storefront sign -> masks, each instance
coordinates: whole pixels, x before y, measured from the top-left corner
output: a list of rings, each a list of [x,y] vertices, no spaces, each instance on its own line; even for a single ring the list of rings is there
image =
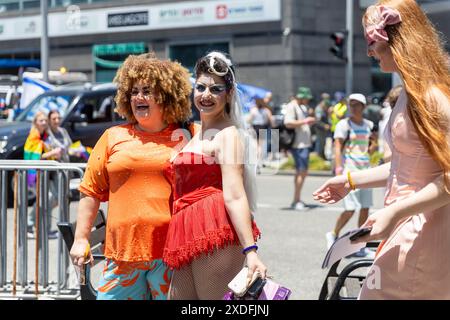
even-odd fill
[[[148,11],[142,11],[140,12],[119,13],[117,14],[108,14],[108,28],[121,27],[137,26],[148,25],[149,20],[149,16]]]
[[[173,9],[160,9],[159,12],[158,20],[161,25],[179,24],[180,22],[185,23],[188,21],[204,21],[204,15],[205,11],[203,7],[185,7],[187,8]]]
[[[277,21],[281,21],[281,0],[250,0],[246,1],[236,0],[175,2],[156,5],[134,6],[132,12],[124,12],[124,7],[118,7],[103,9],[81,10],[75,6],[70,6],[67,12],[60,12],[50,13],[48,17],[49,37],[57,37],[94,34],[101,34],[117,32],[144,31],[198,27],[208,27],[216,25],[244,24],[249,23]],[[3,33],[0,32],[0,41],[11,40],[39,38],[41,30],[41,16],[2,18]]]
[[[93,54],[96,56],[114,55],[135,54],[143,53],[147,51],[147,45],[143,42],[138,42],[136,43],[119,43],[115,44],[97,45],[93,45]]]
[[[265,12],[264,11],[265,8],[263,4],[253,3],[255,4],[239,5],[222,4],[216,6],[216,18],[219,20],[227,20],[225,19],[234,20],[239,20],[247,18],[252,18],[263,17]]]

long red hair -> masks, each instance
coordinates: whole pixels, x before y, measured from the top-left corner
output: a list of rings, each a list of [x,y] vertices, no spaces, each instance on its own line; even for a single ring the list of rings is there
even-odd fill
[[[443,110],[438,110],[436,102],[430,99],[433,88],[437,88],[450,100],[450,80],[448,56],[444,49],[443,43],[439,35],[425,14],[415,0],[381,0],[376,4],[389,7],[398,10],[403,22],[385,27],[389,40],[389,45],[403,81],[408,100],[408,113],[422,143],[432,157],[443,169],[445,189],[450,194],[450,147],[447,139],[449,130],[449,124]],[[371,18],[368,10],[362,19],[365,26]]]

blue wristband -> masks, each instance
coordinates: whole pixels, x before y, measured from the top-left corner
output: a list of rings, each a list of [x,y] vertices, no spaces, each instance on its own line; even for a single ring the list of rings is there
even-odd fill
[[[259,247],[255,244],[256,245],[252,245],[247,247],[242,250],[242,253],[244,254],[248,253],[246,252],[249,251],[253,249],[257,250],[258,248]]]

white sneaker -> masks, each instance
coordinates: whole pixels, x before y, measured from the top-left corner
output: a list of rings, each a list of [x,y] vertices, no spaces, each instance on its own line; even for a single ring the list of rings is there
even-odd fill
[[[291,209],[295,210],[300,211],[306,210],[307,208],[303,202],[301,200],[300,202],[292,203],[291,208]]]
[[[326,236],[327,245],[327,249],[330,249],[333,244],[335,241],[337,237],[336,236],[334,232],[330,231],[331,232],[327,232],[325,236]]]

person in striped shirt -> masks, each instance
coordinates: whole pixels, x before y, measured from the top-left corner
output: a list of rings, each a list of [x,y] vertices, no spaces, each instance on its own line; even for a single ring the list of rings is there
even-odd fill
[[[336,175],[347,174],[348,171],[352,172],[370,168],[370,157],[369,144],[374,131],[374,122],[363,118],[363,112],[367,102],[365,96],[359,93],[354,93],[349,96],[349,106],[350,116],[341,120],[337,123],[334,135],[335,143]],[[369,209],[372,205],[372,189],[356,189],[348,194],[344,199],[344,211],[338,218],[334,230],[326,234],[328,248],[332,245],[342,229],[351,218],[356,210],[359,209],[359,213],[358,226],[361,226],[368,218]],[[356,256],[366,256],[372,253],[366,250],[361,250]]]

